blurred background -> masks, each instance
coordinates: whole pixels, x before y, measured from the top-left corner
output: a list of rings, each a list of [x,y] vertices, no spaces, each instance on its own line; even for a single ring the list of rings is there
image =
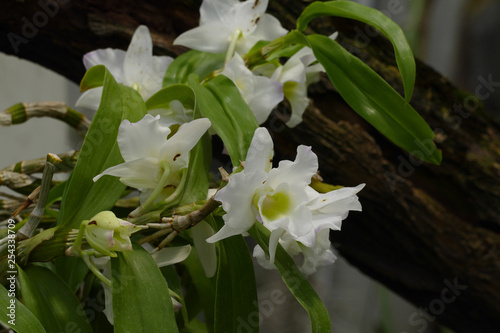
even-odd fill
[[[403,28],[416,56],[447,77],[461,89],[474,92],[481,80],[500,82],[500,1],[491,0],[355,0],[365,5],[379,9],[389,16]],[[310,280],[330,312],[335,333],[375,333],[452,332],[437,325],[429,318],[426,327],[411,320],[413,314],[419,313],[419,309],[409,304],[380,284],[359,272],[340,256],[334,265],[320,269]],[[24,60],[0,54],[0,107],[4,109],[19,102],[63,101],[72,107],[80,94],[77,85],[54,73]],[[79,136],[64,123],[51,119],[33,119],[24,124],[0,129],[0,169],[22,160],[43,157],[49,152],[62,153],[78,148]],[[256,265],[260,301],[268,305],[261,308],[261,332],[306,332],[310,329],[308,317],[282,283],[278,273],[264,270]],[[500,116],[500,94],[496,93],[484,101],[485,108],[496,116]]]

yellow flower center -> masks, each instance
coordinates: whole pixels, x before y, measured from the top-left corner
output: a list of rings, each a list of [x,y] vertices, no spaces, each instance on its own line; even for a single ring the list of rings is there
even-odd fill
[[[287,216],[289,211],[291,207],[291,202],[289,196],[285,193],[281,192],[277,192],[271,195],[267,193],[265,198],[262,202],[261,211],[262,215],[269,220],[277,220]]]

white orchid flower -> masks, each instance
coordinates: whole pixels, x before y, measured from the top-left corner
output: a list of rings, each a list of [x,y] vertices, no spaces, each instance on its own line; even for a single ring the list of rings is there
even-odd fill
[[[281,235],[286,231],[296,239],[312,247],[315,238],[312,221],[312,213],[307,207],[308,197],[306,189],[318,167],[317,156],[312,152],[310,147],[298,146],[296,161],[281,161],[278,168],[272,169],[273,143],[269,134],[265,128],[258,128],[255,133],[246,157],[244,170],[231,176],[228,185],[216,193],[215,200],[222,202],[222,206],[226,213],[223,217],[225,224],[219,232],[206,241],[214,242],[237,234],[241,234],[249,230],[257,219],[272,232],[269,247],[273,261],[277,243]]]
[[[269,14],[265,14],[268,4],[268,0],[250,0],[241,2],[237,0],[204,0],[200,8],[200,26],[185,32],[178,36],[174,42],[174,45],[182,45],[200,51],[212,53],[219,53],[226,52],[229,48],[231,43],[235,43],[235,48],[236,52],[243,54],[249,51],[252,46],[259,40],[271,41],[286,34],[287,30],[282,27],[278,20]]]
[[[306,206],[311,210],[312,216],[313,231],[315,235],[315,241],[313,246],[307,246],[297,240],[286,232],[281,235],[279,242],[290,256],[295,256],[302,253],[303,257],[302,265],[299,268],[301,272],[307,275],[315,273],[318,267],[331,264],[337,259],[331,250],[331,244],[329,240],[329,230],[340,230],[342,222],[347,216],[349,211],[361,211],[361,205],[356,195],[366,184],[361,184],[355,187],[346,187],[326,193],[320,194],[310,187],[307,189],[309,200]],[[261,266],[267,269],[275,269],[273,263],[258,244],[254,249],[253,255],[256,257]]]
[[[147,113],[143,119],[135,123],[125,120],[120,124],[117,141],[124,163],[108,168],[94,178],[94,182],[104,175],[119,177],[121,182],[142,191],[141,201],[145,206],[144,199],[148,198],[148,202],[166,198],[175,192],[180,185],[183,178],[183,171],[188,165],[190,151],[211,125],[210,121],[205,118],[197,119],[182,125],[174,135],[167,139],[171,131],[167,124],[162,123],[159,115],[154,117]]]
[[[339,192],[333,193],[320,194],[309,186],[312,176],[317,173],[318,165],[317,157],[310,148],[302,145],[297,148],[297,155],[295,161],[281,161],[277,168],[272,169],[273,143],[268,131],[263,128],[257,128],[248,151],[243,171],[232,175],[227,185],[216,194],[215,199],[221,202],[226,213],[223,217],[225,223],[218,233],[208,239],[207,242],[215,242],[231,236],[244,233],[252,227],[256,219],[271,231],[269,246],[270,262],[274,263],[275,252],[278,241],[293,240],[308,248],[313,248],[316,241],[318,232],[323,229],[332,229],[339,230],[342,219],[346,217],[349,210],[361,210],[355,194],[363,188],[363,184],[355,188],[346,188]]]
[[[312,50],[308,47],[304,47],[287,60],[285,64],[277,68],[270,78],[283,83],[284,97],[290,102],[291,108],[291,116],[286,125],[292,128],[299,124],[302,120],[302,116],[309,104],[309,99],[307,96],[307,89],[309,85],[318,81],[320,77],[319,73],[325,71],[323,66],[319,63],[313,64],[316,60]],[[336,32],[329,37],[333,40],[338,36]]]
[[[151,96],[162,88],[163,77],[173,58],[166,56],[153,56],[153,44],[149,30],[146,26],[142,25],[137,28],[126,52],[119,49],[99,49],[85,54],[83,58],[84,65],[87,70],[96,65],[104,65],[110,72],[117,82],[133,88],[146,100]],[[97,110],[102,96],[102,87],[88,90],[76,101],[76,106]]]
[[[244,62],[240,55],[236,53],[221,73],[233,81],[238,88],[243,98],[254,114],[259,124],[264,123],[275,106],[282,101],[284,97],[283,90],[283,84],[279,82],[263,76],[256,75],[246,67]]]

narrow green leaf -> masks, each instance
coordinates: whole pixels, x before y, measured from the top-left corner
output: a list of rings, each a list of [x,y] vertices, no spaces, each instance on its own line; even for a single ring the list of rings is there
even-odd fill
[[[381,12],[375,9],[361,5],[353,1],[337,0],[338,1],[318,2],[314,2],[305,9],[297,21],[297,29],[302,32],[311,20],[317,17],[324,16],[332,16],[343,17],[360,21],[373,26],[386,36],[392,44],[395,51],[396,61],[402,77],[404,88],[406,102],[409,102],[413,93],[416,68],[412,51],[401,28],[389,18]]]
[[[199,112],[211,121],[212,126],[223,141],[234,165],[239,165],[239,162],[244,160],[245,156],[241,156],[238,145],[235,139],[237,137],[237,133],[230,119],[226,114],[225,111],[217,99],[207,88],[200,85],[195,76],[191,76],[189,80],[189,85],[195,93],[196,99],[196,108],[195,112]]]
[[[308,37],[315,56],[324,67],[331,81],[345,100],[355,111],[389,139],[397,145],[420,158],[435,164],[440,164],[442,158],[441,151],[437,149],[433,142],[434,132],[418,113],[384,80],[374,71],[360,60],[348,52],[336,42],[322,35],[310,35]]]
[[[203,79],[215,70],[220,69],[224,67],[225,54],[213,54],[194,50],[191,50],[177,57],[169,66],[166,72],[163,83],[163,87],[178,83],[187,83],[190,74],[194,74]]]
[[[117,258],[111,258],[112,276],[112,286],[114,322],[115,332],[132,332],[136,333],[145,332],[178,332],[172,303],[167,284],[156,263],[148,252],[138,245],[133,243],[133,251],[120,252]]]
[[[81,332],[93,332],[82,307],[82,306],[74,294],[60,277],[47,268],[35,265],[27,266],[24,272],[21,268],[18,268],[20,287],[23,302],[26,306],[38,319],[43,325],[47,332],[63,332],[77,329]]]
[[[22,333],[44,333],[46,332],[39,320],[36,317],[28,308],[17,299],[16,299],[14,294],[8,290],[2,285],[0,285],[0,306],[2,310],[0,313],[0,321],[4,324],[12,328],[15,332]]]
[[[55,266],[56,272],[68,285],[74,294],[78,289],[86,275],[89,271],[88,267],[83,260],[79,257],[74,257],[63,256],[56,258],[53,262]]]
[[[180,310],[181,318],[179,318],[179,313],[177,316],[177,322],[182,318],[183,325],[187,325],[189,321],[185,301],[183,295],[183,291],[181,282],[174,265],[168,265],[160,268],[161,273],[165,278],[167,282],[169,289],[176,293],[176,294],[182,298],[179,301],[182,306]],[[183,328],[179,324],[179,329]]]
[[[184,84],[173,84],[162,89],[149,98],[146,102],[146,109],[149,110],[165,108],[170,108],[170,102],[177,100],[183,104],[186,109],[194,110],[195,106],[195,96],[193,90],[188,86]]]
[[[198,257],[195,251],[191,251],[189,257],[181,263],[186,267],[186,268],[191,278],[192,286],[186,286],[187,290],[185,301],[190,320],[197,315],[199,311],[194,311],[192,310],[199,307],[203,310],[206,324],[209,332],[214,332],[214,317],[215,295],[215,289],[211,280],[207,278],[201,265]],[[192,289],[193,285],[195,290]]]
[[[208,329],[206,323],[198,321],[195,317],[193,320],[189,320],[188,313],[185,302],[184,298],[181,298],[180,303],[183,305],[179,311],[181,315],[177,314],[177,318],[178,322],[182,316],[183,326],[179,326],[179,331],[182,333],[208,333]],[[167,280],[170,289],[178,295],[182,297],[183,293],[183,287],[179,277],[174,266],[173,265],[169,265],[161,268],[160,269],[162,273]]]
[[[275,265],[279,271],[283,280],[291,292],[308,313],[311,323],[312,333],[320,333],[331,332],[331,324],[328,312],[321,300],[309,283],[304,277],[295,264],[293,260],[279,243],[278,245],[275,258]],[[255,223],[253,227],[249,230],[249,234],[253,237],[262,248],[268,256],[269,252],[268,246],[269,242],[270,231],[260,223]]]
[[[94,183],[93,178],[107,168],[123,162],[116,140],[120,123],[124,119],[135,121],[141,120],[145,113],[145,105],[140,95],[131,88],[117,84],[109,71],[102,66],[94,66],[87,73],[103,74],[102,80],[104,84],[103,95],[100,105],[85,137],[78,160],[69,180],[63,197],[59,223],[63,226],[62,231],[72,228],[78,228],[82,220],[90,218],[99,212],[111,208],[122,193],[125,187],[117,177],[103,177]]]
[[[220,75],[202,85],[199,84],[194,76],[190,76],[189,84],[195,93],[197,103],[196,108],[203,116],[208,118],[212,122],[212,126],[223,141],[225,146],[228,151],[234,166],[238,166],[240,162],[245,160],[247,151],[255,130],[259,126],[252,112],[244,101],[235,85],[226,76]]]
[[[211,139],[209,133],[205,134],[191,151],[189,157],[189,164],[187,172],[188,172],[185,190],[179,204],[187,204],[201,200],[205,200],[207,196],[209,185],[209,175],[212,153]]]
[[[230,237],[216,243],[218,251],[218,260],[215,311],[215,332],[241,332],[243,329],[247,332],[259,332],[259,313],[255,277],[253,266],[252,257],[245,241],[241,235]],[[219,226],[223,225],[223,220],[219,217]]]
[[[204,85],[218,101],[224,110],[226,115],[229,119],[237,135],[233,140],[236,140],[238,145],[239,155],[244,159],[240,159],[242,162],[246,157],[247,151],[249,147],[255,131],[259,126],[259,125],[252,111],[242,97],[238,89],[230,79],[223,75],[220,75],[208,81]]]

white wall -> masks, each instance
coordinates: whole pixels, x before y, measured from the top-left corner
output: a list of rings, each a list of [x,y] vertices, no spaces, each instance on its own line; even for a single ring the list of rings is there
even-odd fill
[[[0,54],[0,108],[3,110],[19,102],[63,101],[73,105],[79,93],[79,87],[57,74],[30,62],[11,56]],[[6,127],[0,127],[0,169],[4,167],[22,160],[43,157],[48,153],[63,153],[75,148],[71,144],[74,140],[75,136],[72,129],[64,123],[54,119],[36,118],[30,120],[23,124]]]

